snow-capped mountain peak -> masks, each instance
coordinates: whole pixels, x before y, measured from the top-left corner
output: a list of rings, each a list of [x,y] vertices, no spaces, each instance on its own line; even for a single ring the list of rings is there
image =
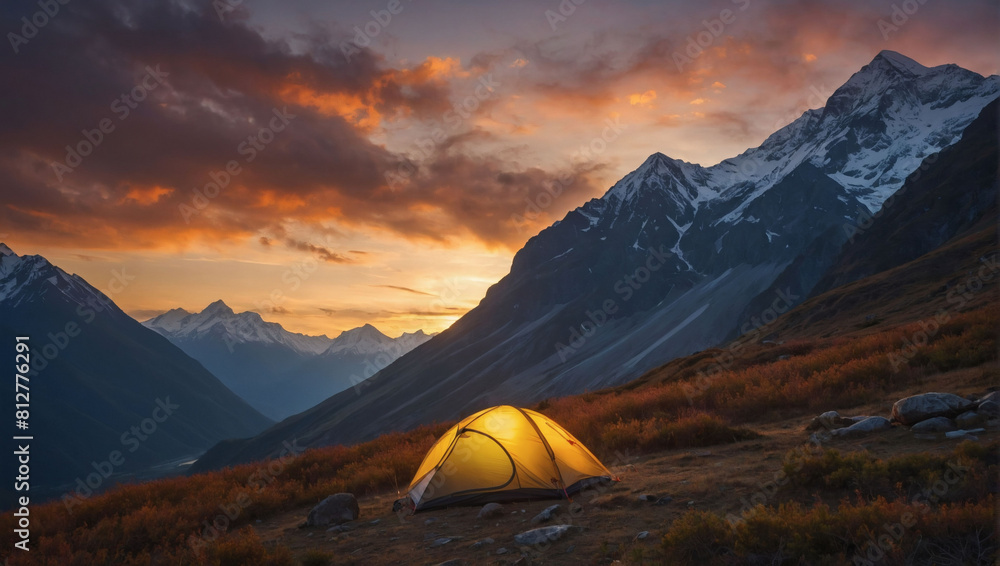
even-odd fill
[[[914,75],[922,75],[928,72],[930,69],[912,59],[894,51],[888,50],[883,50],[875,56],[870,65],[885,70],[885,65],[888,65],[897,71]]]
[[[7,302],[14,306],[55,290],[75,305],[88,305],[120,312],[109,298],[75,274],[71,275],[50,263],[47,259],[39,255],[31,255],[19,256],[5,244],[0,244],[0,303]]]
[[[319,354],[328,348],[332,341],[326,336],[309,336],[287,331],[279,324],[264,321],[258,313],[249,311],[236,314],[223,300],[217,300],[198,313],[190,313],[183,309],[174,309],[144,322],[144,325],[172,339],[187,340],[197,339],[211,333],[219,334],[228,344],[245,343],[280,344],[302,354],[313,355]]]

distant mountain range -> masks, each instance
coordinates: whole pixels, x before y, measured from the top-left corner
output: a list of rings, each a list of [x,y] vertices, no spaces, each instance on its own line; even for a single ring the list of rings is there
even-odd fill
[[[227,386],[263,414],[275,420],[280,420],[305,410],[334,394],[357,385],[402,355],[430,339],[422,330],[391,339],[369,324],[344,332],[334,339],[324,336],[309,336],[287,331],[279,324],[265,321],[255,312],[236,313],[220,299],[197,314],[182,309],[174,309],[141,323],[167,338],[189,355],[200,362]]]
[[[996,184],[996,170],[981,162],[966,176],[958,170],[970,163],[969,146],[986,143],[983,132],[997,131],[987,112],[971,127],[986,106],[1000,95],[1000,76],[984,77],[951,64],[928,68],[898,53],[884,50],[832,94],[823,108],[808,111],[755,148],[708,168],[656,153],[599,198],[586,203],[534,237],[515,255],[510,273],[488,291],[481,303],[441,334],[366,381],[358,392],[344,392],[250,440],[221,443],[195,465],[202,469],[269,456],[285,437],[313,446],[354,442],[426,422],[449,420],[497,403],[527,404],[545,398],[623,383],[666,361],[710,347],[771,320],[813,294],[819,282],[825,286],[865,275],[843,263],[866,253],[851,242],[858,228],[893,239],[878,246],[886,257],[870,267],[885,270],[981,221],[992,205],[978,197],[962,196],[971,181],[978,196]],[[891,207],[920,214],[922,226],[935,226],[935,237],[894,231],[889,222],[903,222],[898,213],[875,214],[924,164],[922,187],[912,186],[927,211],[891,202]],[[962,150],[942,151],[962,140],[964,131],[972,140]],[[954,206],[932,205],[953,198],[962,202]]]
[[[7,339],[10,363],[14,365],[14,336],[29,336],[28,428],[15,433],[34,437],[30,442],[30,495],[33,501],[70,490],[77,479],[102,488],[129,474],[147,471],[151,466],[184,457],[193,458],[222,439],[255,434],[273,423],[224,386],[204,367],[161,336],[152,332],[121,311],[112,300],[78,276],[68,274],[39,255],[19,256],[7,246],[0,243],[0,333]],[[3,442],[7,455],[17,449],[9,434]],[[13,470],[14,458],[3,459],[4,474]],[[0,505],[6,506],[14,493],[8,488]],[[11,381],[8,399],[14,404],[14,385]],[[116,450],[122,458],[110,457]]]

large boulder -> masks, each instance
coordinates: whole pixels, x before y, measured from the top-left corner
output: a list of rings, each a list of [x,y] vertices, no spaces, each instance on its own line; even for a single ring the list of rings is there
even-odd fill
[[[892,419],[902,424],[910,426],[930,418],[941,416],[952,418],[972,408],[975,403],[953,394],[933,392],[908,397],[897,401],[892,408]]]
[[[325,526],[333,523],[337,524],[344,523],[358,519],[360,512],[359,505],[354,495],[349,493],[339,493],[328,497],[314,507],[309,513],[306,524],[310,526]]]
[[[987,422],[987,416],[975,411],[968,411],[955,418],[956,425],[961,429],[972,429],[984,424]]]
[[[957,427],[954,421],[946,417],[934,417],[929,419],[923,420],[915,424],[911,427],[911,431],[915,433],[937,433],[955,431]]]
[[[887,419],[880,416],[870,416],[847,427],[834,430],[830,433],[836,436],[850,436],[861,435],[891,429],[893,424]]]
[[[1000,417],[1000,404],[991,400],[981,402],[978,407],[977,413],[988,419],[992,419]]]

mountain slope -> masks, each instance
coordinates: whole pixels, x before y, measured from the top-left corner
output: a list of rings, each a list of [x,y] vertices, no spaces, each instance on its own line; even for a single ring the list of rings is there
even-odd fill
[[[919,257],[985,220],[995,224],[997,216],[998,169],[1000,165],[998,137],[1000,130],[1000,98],[985,107],[978,117],[965,131],[960,141],[925,160],[921,166],[871,220],[870,226],[844,226],[851,237],[831,268],[817,284],[815,292],[819,293],[888,269]]]
[[[190,313],[182,309],[174,309],[141,323],[165,337],[212,372],[228,387],[269,418],[279,420],[308,409],[327,397],[354,386],[383,368],[404,353],[431,338],[421,331],[404,334],[396,339],[389,338],[370,325],[346,331],[334,339],[324,336],[309,336],[287,331],[279,324],[265,321],[255,312],[236,313],[220,299],[198,313]]]
[[[30,336],[30,427],[22,433],[34,436],[31,458],[31,495],[52,495],[94,472],[91,462],[104,463],[115,449],[123,453],[124,463],[114,466],[114,474],[139,472],[167,460],[196,455],[222,439],[253,434],[273,424],[230,391],[195,360],[121,311],[110,299],[77,275],[69,275],[40,256],[18,256],[6,246],[0,246],[0,334],[13,341],[13,336]]]
[[[364,440],[388,429],[407,428],[423,422],[453,419],[481,407],[501,403],[520,403],[622,383],[661,363],[722,342],[739,331],[751,317],[740,316],[787,268],[810,252],[835,256],[841,245],[836,232],[861,209],[874,211],[925,158],[951,144],[1000,91],[1000,77],[985,78],[950,64],[929,69],[896,53],[882,52],[832,94],[824,108],[809,111],[755,148],[708,168],[655,154],[601,197],[590,201],[527,242],[514,258],[510,273],[488,291],[481,304],[425,346],[403,357],[362,385],[360,394],[340,394],[248,442],[233,442],[216,448],[197,464],[201,468],[266,456],[288,435],[314,445]],[[782,312],[804,297],[772,292],[766,303]],[[820,261],[809,267],[812,284],[830,263]]]

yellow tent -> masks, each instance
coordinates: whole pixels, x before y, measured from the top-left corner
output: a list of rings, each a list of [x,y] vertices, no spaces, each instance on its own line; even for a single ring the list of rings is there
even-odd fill
[[[472,414],[447,431],[429,450],[408,488],[408,495],[415,511],[457,504],[479,504],[489,502],[568,497],[590,485],[611,479],[611,473],[586,447],[559,425],[547,417],[534,411],[508,406],[498,406]]]

